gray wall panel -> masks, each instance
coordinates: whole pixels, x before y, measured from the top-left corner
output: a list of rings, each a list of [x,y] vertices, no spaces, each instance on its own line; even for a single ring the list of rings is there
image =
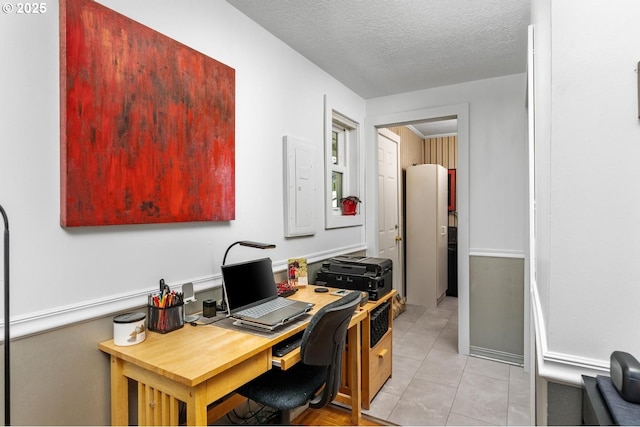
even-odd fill
[[[512,362],[521,362],[524,352],[524,259],[510,257],[470,256],[470,342],[473,354],[490,356]]]
[[[548,382],[548,390],[547,425],[582,425],[582,389],[580,388],[552,382]]]

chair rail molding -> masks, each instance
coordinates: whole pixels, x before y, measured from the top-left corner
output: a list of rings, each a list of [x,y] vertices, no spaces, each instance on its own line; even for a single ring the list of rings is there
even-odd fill
[[[157,291],[157,287],[134,290],[130,292],[117,294],[69,305],[57,307],[53,309],[33,312],[22,315],[12,316],[11,321],[11,335],[12,339],[34,335],[62,327],[89,320],[110,316],[123,311],[135,309],[140,310],[146,310],[148,294]],[[186,279],[167,284],[172,288],[181,287],[183,283],[192,282],[194,286],[194,292],[200,292],[221,287],[221,274],[218,272],[211,275]],[[315,263],[333,257],[366,250],[366,244],[358,244],[325,251],[317,252],[306,256],[309,263]],[[288,260],[280,260],[273,263],[273,273],[286,272],[288,265]],[[4,333],[4,321],[0,326],[0,330]]]
[[[581,387],[582,383],[581,375],[588,375],[592,376],[609,374],[609,361],[586,358],[576,355],[562,353],[553,351],[548,348],[546,325],[543,315],[536,283],[531,283],[531,300],[536,341],[536,354],[539,376],[551,381]]]

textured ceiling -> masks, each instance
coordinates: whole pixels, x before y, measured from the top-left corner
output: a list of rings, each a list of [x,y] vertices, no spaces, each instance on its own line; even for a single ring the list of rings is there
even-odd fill
[[[232,5],[345,85],[366,99],[393,94],[525,72],[527,27],[529,23],[530,0],[226,0]]]
[[[412,124],[408,126],[415,133],[420,137],[424,139],[435,136],[457,134],[457,119],[444,119],[440,120],[433,120]]]

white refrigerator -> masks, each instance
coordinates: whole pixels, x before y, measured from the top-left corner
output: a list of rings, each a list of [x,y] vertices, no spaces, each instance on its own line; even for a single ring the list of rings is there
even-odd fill
[[[407,303],[425,306],[429,308],[436,307],[446,294],[448,283],[447,277],[448,269],[448,170],[439,165],[423,164],[408,167],[406,173],[406,293]]]

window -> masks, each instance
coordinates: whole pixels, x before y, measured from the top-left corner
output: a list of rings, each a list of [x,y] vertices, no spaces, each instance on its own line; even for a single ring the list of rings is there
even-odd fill
[[[362,206],[358,206],[358,214],[349,216],[342,214],[342,199],[349,196],[355,196],[362,200],[362,185],[363,179],[361,175],[359,137],[359,123],[332,109],[326,112],[331,121],[327,120],[327,137],[325,143],[326,154],[325,159],[326,167],[325,171],[326,195],[325,206],[326,228],[333,228],[357,225],[361,225],[363,220]]]
[[[332,159],[331,163],[332,183],[331,194],[332,192],[332,209],[335,211],[340,209],[340,200],[344,197],[347,172],[346,163],[346,158],[345,145],[347,137],[347,129],[334,123],[332,131]]]

